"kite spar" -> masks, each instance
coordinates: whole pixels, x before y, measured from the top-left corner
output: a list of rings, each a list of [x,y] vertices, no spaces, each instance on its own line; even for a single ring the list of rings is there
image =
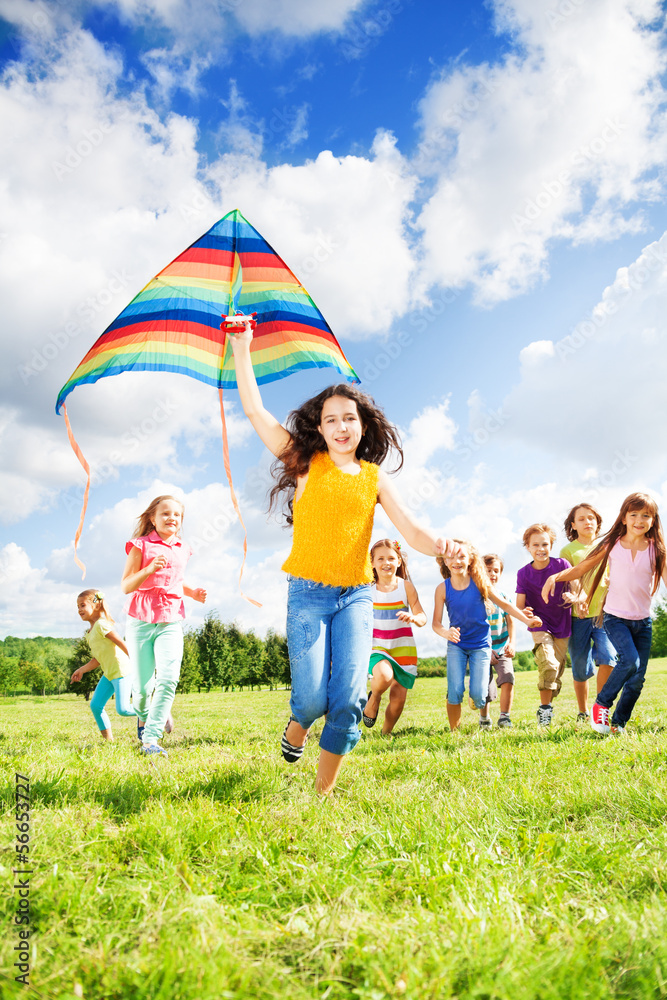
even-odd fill
[[[65,400],[76,387],[128,371],[180,372],[218,389],[221,413],[224,463],[234,507],[243,526],[232,482],[222,391],[237,387],[233,354],[227,347],[225,330],[221,330],[221,318],[225,318],[228,329],[235,313],[254,314],[256,324],[250,355],[259,385],[281,379],[302,369],[333,367],[349,382],[360,381],[343,353],[331,329],[305,288],[275,251],[238,210],[232,210],[161,271],[139,293],[100,336],[58,394],[55,413],[63,413],[70,443],[87,476],[82,510],[74,542],[74,559],[85,575],[85,567],[77,555],[90,489],[90,468],[72,433]],[[243,562],[248,549],[245,537]]]

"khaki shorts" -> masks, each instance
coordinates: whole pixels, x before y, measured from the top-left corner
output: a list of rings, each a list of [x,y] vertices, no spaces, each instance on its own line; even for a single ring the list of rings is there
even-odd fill
[[[557,638],[545,631],[537,631],[532,633],[535,645],[533,650],[538,669],[538,690],[550,690],[554,692],[554,698],[559,692],[562,685],[561,679],[565,668],[568,646],[568,638]]]

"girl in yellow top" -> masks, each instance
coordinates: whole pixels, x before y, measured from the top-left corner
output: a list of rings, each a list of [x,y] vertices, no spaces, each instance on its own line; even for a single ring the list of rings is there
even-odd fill
[[[279,461],[273,466],[277,481],[271,492],[271,506],[281,497],[286,503],[286,520],[294,529],[292,550],[283,567],[289,575],[287,631],[291,673],[291,716],[282,738],[282,754],[289,763],[301,758],[310,727],[320,717],[327,715],[321,738],[316,790],[327,795],[334,786],[344,756],[358,743],[362,711],[366,701],[366,676],[372,643],[372,572],[368,553],[375,506],[380,503],[392,522],[412,547],[428,555],[449,555],[459,547],[419,526],[401,502],[380,465],[390,450],[396,450],[402,465],[402,451],[397,433],[370,397],[348,384],[331,386],[290,414],[287,430],[263,406],[250,359],[251,328],[247,321],[244,330],[230,337],[243,409],[263,442]]]
[[[114,622],[105,605],[103,593],[88,588],[80,593],[77,599],[77,609],[81,619],[92,624],[87,636],[93,658],[73,672],[69,683],[77,683],[81,681],[83,674],[101,667],[103,674],[90,701],[90,708],[103,738],[112,742],[113,737],[109,718],[104,707],[114,694],[116,713],[122,716],[135,717],[135,712],[130,703],[132,686],[130,662],[126,645],[113,629]]]

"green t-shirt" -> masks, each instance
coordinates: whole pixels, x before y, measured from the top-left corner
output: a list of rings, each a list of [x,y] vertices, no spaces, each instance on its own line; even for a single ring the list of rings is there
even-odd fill
[[[572,566],[576,566],[583,561],[598,543],[596,539],[588,546],[576,539],[564,547],[560,553],[560,557],[566,559]],[[606,592],[607,584],[606,574],[589,601],[588,618],[596,618],[600,613]],[[584,577],[581,582],[584,589],[592,583],[598,566]]]

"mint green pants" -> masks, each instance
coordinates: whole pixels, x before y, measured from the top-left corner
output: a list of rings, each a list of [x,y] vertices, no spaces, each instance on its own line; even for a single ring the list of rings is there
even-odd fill
[[[179,678],[183,652],[183,635],[181,622],[161,623],[149,623],[127,617],[126,642],[134,670],[132,701],[137,716],[145,722],[143,745],[154,744],[161,737],[173,703]]]

